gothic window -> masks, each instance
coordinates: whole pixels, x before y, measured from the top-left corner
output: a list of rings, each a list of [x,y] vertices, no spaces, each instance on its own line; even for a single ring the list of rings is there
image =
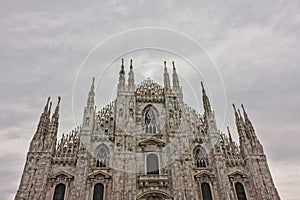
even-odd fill
[[[54,193],[53,200],[64,200],[65,191],[66,187],[64,184],[60,183],[61,184],[56,185]]]
[[[95,185],[94,188],[93,196],[93,200],[103,200],[104,194],[104,188],[103,184],[99,183]]]
[[[210,187],[208,183],[205,182],[201,184],[202,198],[202,200],[212,200],[212,196]]]
[[[119,112],[119,117],[123,117],[123,109],[120,109]]]
[[[194,156],[195,164],[197,168],[205,168],[207,166],[206,159],[201,149],[199,148],[201,147],[197,147],[194,152]]]
[[[105,145],[101,145],[101,146],[97,148],[96,153],[96,167],[107,167],[109,162],[108,156],[109,155],[108,150],[108,149]]]
[[[89,117],[87,117],[85,123],[88,127],[90,122],[90,121]]]
[[[147,157],[147,174],[159,174],[159,168],[158,157],[154,154],[149,154]]]
[[[145,112],[145,133],[154,133],[155,135],[156,131],[156,119],[154,111],[152,107],[148,108]]]
[[[238,200],[247,200],[245,192],[244,187],[241,183],[237,182],[235,185],[236,192]]]

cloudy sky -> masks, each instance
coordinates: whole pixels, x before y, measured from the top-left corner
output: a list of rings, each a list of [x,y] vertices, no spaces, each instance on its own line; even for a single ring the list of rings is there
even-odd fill
[[[300,81],[300,53],[299,44],[300,26],[299,1],[230,1],[126,1],[70,1],[29,1],[0,1],[0,8],[0,134],[0,200],[13,199],[20,180],[29,143],[35,131],[39,116],[49,95],[56,102],[56,96],[62,96],[62,102],[59,134],[66,133],[81,123],[82,113],[92,76],[97,78],[97,107],[101,107],[114,98],[116,82],[120,63],[120,57],[124,57],[127,64],[132,57],[136,66],[136,79],[138,83],[148,76],[161,83],[162,67],[163,60],[167,60],[169,66],[175,59],[183,87],[186,101],[201,113],[199,81],[204,81],[209,92],[213,108],[216,112],[219,128],[225,132],[224,125],[229,125],[237,140],[231,103],[244,103],[253,122],[258,136],[264,146],[274,180],[282,199],[295,200],[299,198],[300,172],[299,142],[300,138],[300,93],[299,89]]]

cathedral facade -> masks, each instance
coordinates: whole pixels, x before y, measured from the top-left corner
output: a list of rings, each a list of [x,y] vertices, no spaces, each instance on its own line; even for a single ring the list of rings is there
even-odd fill
[[[239,146],[232,139],[229,127],[226,134],[217,129],[215,115],[204,87],[201,82],[204,113],[200,114],[184,103],[182,90],[174,63],[172,77],[170,78],[165,61],[163,76],[163,87],[149,78],[138,85],[135,84],[133,66],[131,61],[127,80],[126,82],[123,60],[119,74],[117,98],[99,111],[95,108],[94,78],[88,96],[87,104],[84,108],[82,125],[61,138],[57,141],[60,97],[52,115],[50,97],[47,102],[30,145],[21,181],[14,200],[164,200],[279,200],[280,198],[273,182],[264,151],[250,120],[243,106],[241,111],[233,105],[234,112],[239,140]]]

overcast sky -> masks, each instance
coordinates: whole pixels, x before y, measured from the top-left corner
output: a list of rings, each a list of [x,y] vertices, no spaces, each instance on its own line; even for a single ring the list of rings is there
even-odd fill
[[[149,76],[161,84],[163,60],[167,60],[169,69],[172,61],[175,60],[183,87],[186,102],[192,105],[197,111],[202,112],[199,82],[204,81],[210,95],[212,106],[216,113],[219,128],[225,132],[225,125],[229,125],[237,141],[231,103],[244,103],[267,155],[269,164],[274,180],[282,199],[291,200],[299,199],[300,171],[299,143],[300,137],[300,94],[299,90],[300,80],[300,54],[299,50],[300,20],[300,1],[259,1],[255,3],[248,1],[151,1],[87,1],[66,0],[62,1],[6,1],[2,0],[0,4],[0,138],[0,200],[13,199],[19,184],[30,141],[36,129],[39,117],[48,96],[56,103],[57,95],[62,97],[59,135],[68,132],[81,123],[82,114],[92,77],[95,76],[97,81],[97,108],[103,106],[115,97],[115,89],[121,57],[125,58],[127,72],[130,57],[134,59],[137,83]],[[74,105],[72,110],[72,96]]]

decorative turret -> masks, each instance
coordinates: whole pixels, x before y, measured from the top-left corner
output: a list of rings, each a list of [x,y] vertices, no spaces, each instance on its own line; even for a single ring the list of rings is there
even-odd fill
[[[229,139],[230,144],[233,144],[233,142],[231,134],[229,127],[228,125],[227,128]]]
[[[118,88],[118,92],[121,92],[125,90],[125,76],[124,63],[124,59],[122,59],[121,69],[119,73],[119,79]]]
[[[178,76],[176,70],[175,64],[173,60],[172,64],[173,66],[173,90],[175,91],[179,91],[180,89]]]
[[[201,81],[202,93],[202,97],[204,110],[204,114],[206,118],[212,114],[212,112],[210,104],[209,99],[206,94],[206,92],[204,88],[203,84]]]
[[[29,150],[30,152],[37,151],[42,151],[44,145],[43,145],[45,138],[45,137],[48,132],[50,120],[50,116],[51,108],[52,103],[50,102],[50,98],[49,96],[43,112],[40,117],[40,118],[36,132],[31,142]]]
[[[88,94],[87,106],[84,108],[83,121],[82,126],[83,130],[89,130],[91,131],[94,125],[95,117],[95,102],[94,97],[95,99],[94,85],[94,81],[95,79],[93,78],[90,90]]]
[[[132,58],[130,61],[130,70],[128,76],[129,76],[128,79],[128,91],[133,92],[134,92],[135,88],[134,78],[134,74],[132,62]]]
[[[91,88],[88,94],[87,107],[91,108],[91,107],[93,108],[95,103],[95,99],[94,84],[95,79],[93,76]]]
[[[245,134],[247,138],[248,139],[254,154],[264,154],[262,144],[261,146],[260,142],[257,137],[253,126],[250,119],[249,118],[245,109],[242,103],[241,105],[243,112],[245,122],[244,124],[245,130]]]
[[[164,82],[164,87],[166,91],[170,90],[171,89],[170,82],[169,74],[167,70],[166,61],[164,61],[164,76],[163,74]]]
[[[48,141],[49,143],[49,149],[52,153],[52,155],[54,155],[56,147],[57,136],[59,121],[59,108],[61,99],[59,96],[58,99],[57,105],[55,109],[55,111],[52,116],[49,129],[49,133],[48,135],[50,140]]]
[[[248,116],[242,103],[241,106],[242,108],[245,121],[245,125],[246,131],[248,137],[252,137],[255,136],[255,131],[249,118],[248,117]]]
[[[232,104],[234,109],[236,125],[239,136],[239,140],[241,155],[244,157],[246,157],[250,155],[251,153],[251,148],[249,147],[249,143],[248,139],[245,134],[245,127],[242,116],[241,115],[239,109],[237,110],[234,104]]]

